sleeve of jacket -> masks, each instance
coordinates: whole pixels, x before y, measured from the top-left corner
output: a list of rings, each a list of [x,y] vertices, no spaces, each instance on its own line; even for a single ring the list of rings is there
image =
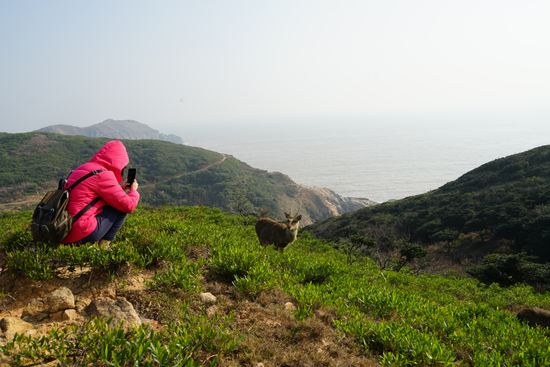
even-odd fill
[[[140,194],[135,190],[131,190],[127,195],[116,179],[114,173],[110,171],[105,172],[101,173],[100,172],[97,183],[97,194],[110,205],[116,209],[123,212],[128,213],[132,212],[138,205]]]

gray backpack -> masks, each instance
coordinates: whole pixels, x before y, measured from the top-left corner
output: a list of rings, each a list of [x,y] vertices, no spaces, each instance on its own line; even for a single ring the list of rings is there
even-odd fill
[[[60,180],[58,189],[50,191],[45,195],[35,209],[32,217],[31,230],[34,241],[44,242],[52,244],[60,244],[62,240],[66,237],[71,230],[72,224],[76,221],[87,211],[100,200],[99,196],[77,213],[75,217],[71,217],[67,209],[67,205],[69,200],[69,193],[73,188],[86,179],[104,170],[94,170],[81,178],[66,189],[67,179]]]

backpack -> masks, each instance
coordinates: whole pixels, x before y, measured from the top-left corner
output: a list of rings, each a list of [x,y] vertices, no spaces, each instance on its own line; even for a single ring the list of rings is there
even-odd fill
[[[35,209],[32,217],[31,230],[34,241],[46,242],[52,244],[60,244],[62,240],[66,237],[71,230],[72,224],[101,199],[99,196],[77,213],[75,217],[71,217],[67,209],[70,191],[80,183],[86,179],[104,170],[94,170],[78,180],[66,189],[67,179],[61,179],[57,190],[49,191],[42,199]]]

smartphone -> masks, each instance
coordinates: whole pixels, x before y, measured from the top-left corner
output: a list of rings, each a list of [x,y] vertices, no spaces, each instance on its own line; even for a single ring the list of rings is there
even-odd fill
[[[128,185],[130,185],[135,181],[136,175],[136,168],[130,168],[128,172],[127,181]]]

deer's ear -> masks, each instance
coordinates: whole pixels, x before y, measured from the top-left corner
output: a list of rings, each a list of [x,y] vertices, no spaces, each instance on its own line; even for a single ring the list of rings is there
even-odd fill
[[[295,221],[300,221],[302,217],[302,215],[298,215],[295,219]]]
[[[290,217],[290,214],[289,214],[285,212],[284,213],[287,219],[288,218]]]

